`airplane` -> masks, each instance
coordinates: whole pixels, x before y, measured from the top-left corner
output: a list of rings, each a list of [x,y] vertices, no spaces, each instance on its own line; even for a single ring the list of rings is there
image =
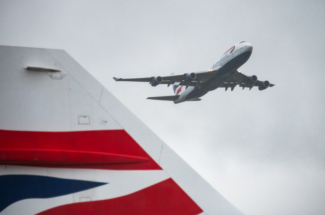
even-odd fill
[[[202,96],[218,88],[225,88],[226,92],[229,87],[232,92],[237,85],[238,85],[244,89],[249,88],[258,87],[259,90],[264,90],[275,85],[267,81],[259,81],[256,75],[247,76],[237,70],[250,58],[253,48],[253,46],[249,43],[245,41],[241,41],[230,48],[223,54],[219,61],[214,64],[208,71],[186,73],[181,75],[161,76],[141,78],[133,78],[127,79],[112,77],[116,81],[146,82],[147,82],[154,87],[160,84],[167,84],[167,86],[173,85],[173,90],[175,95],[171,96],[149,97],[146,99],[157,100],[172,101],[176,104],[187,101],[200,101]]]
[[[209,184],[163,141],[120,102],[64,50],[39,48],[0,46],[0,192],[0,215],[22,214],[27,215],[78,215],[82,214],[97,215],[122,215],[129,214],[138,215],[142,214],[159,215],[209,215],[215,214],[234,215],[244,215],[240,211]]]

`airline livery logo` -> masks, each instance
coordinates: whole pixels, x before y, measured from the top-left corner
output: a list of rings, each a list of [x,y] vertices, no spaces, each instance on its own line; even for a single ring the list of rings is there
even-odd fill
[[[181,85],[174,85],[173,88],[175,94],[178,95],[182,90],[183,86]]]
[[[175,214],[201,214],[202,210],[153,159],[126,131],[122,130],[101,130],[58,132],[16,131],[0,130],[1,143],[0,148],[0,165],[21,165],[34,170],[28,174],[21,173],[22,168],[15,168],[9,171],[0,171],[0,214],[19,214],[26,207],[26,214],[49,215],[93,214],[100,215],[112,214],[116,215],[133,214],[152,214],[156,215]],[[59,177],[49,176],[43,172],[44,168],[56,168]],[[59,174],[68,171],[72,174]],[[44,205],[45,199],[49,199]],[[86,174],[88,179],[84,179]]]
[[[178,95],[182,90],[183,85],[182,87],[181,85],[177,91],[176,95]]]

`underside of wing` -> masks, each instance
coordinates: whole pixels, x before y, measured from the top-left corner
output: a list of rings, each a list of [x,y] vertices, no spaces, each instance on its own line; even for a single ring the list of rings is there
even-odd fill
[[[272,87],[275,85],[273,84],[272,84],[268,81],[259,81],[255,75],[251,76],[247,76],[243,74],[238,71],[237,71],[219,86],[220,87],[225,88],[226,91],[229,87],[232,91],[237,85],[244,89],[247,88],[251,89],[252,88],[255,86],[259,88],[259,90],[263,90],[269,88],[267,87]]]

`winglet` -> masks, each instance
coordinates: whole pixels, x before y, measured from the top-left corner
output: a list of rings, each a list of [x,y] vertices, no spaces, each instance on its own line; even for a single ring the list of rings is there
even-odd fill
[[[112,78],[116,81],[119,81],[121,79],[114,77]]]

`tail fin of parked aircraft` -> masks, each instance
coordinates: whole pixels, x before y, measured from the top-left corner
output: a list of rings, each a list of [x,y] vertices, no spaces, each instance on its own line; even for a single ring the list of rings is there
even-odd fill
[[[215,190],[167,145],[122,104],[83,68],[63,50],[0,46],[0,194],[0,211],[1,215],[18,214],[60,215],[89,214],[97,215],[112,214],[148,214],[152,215],[175,214],[222,214],[233,215],[242,214]]]

